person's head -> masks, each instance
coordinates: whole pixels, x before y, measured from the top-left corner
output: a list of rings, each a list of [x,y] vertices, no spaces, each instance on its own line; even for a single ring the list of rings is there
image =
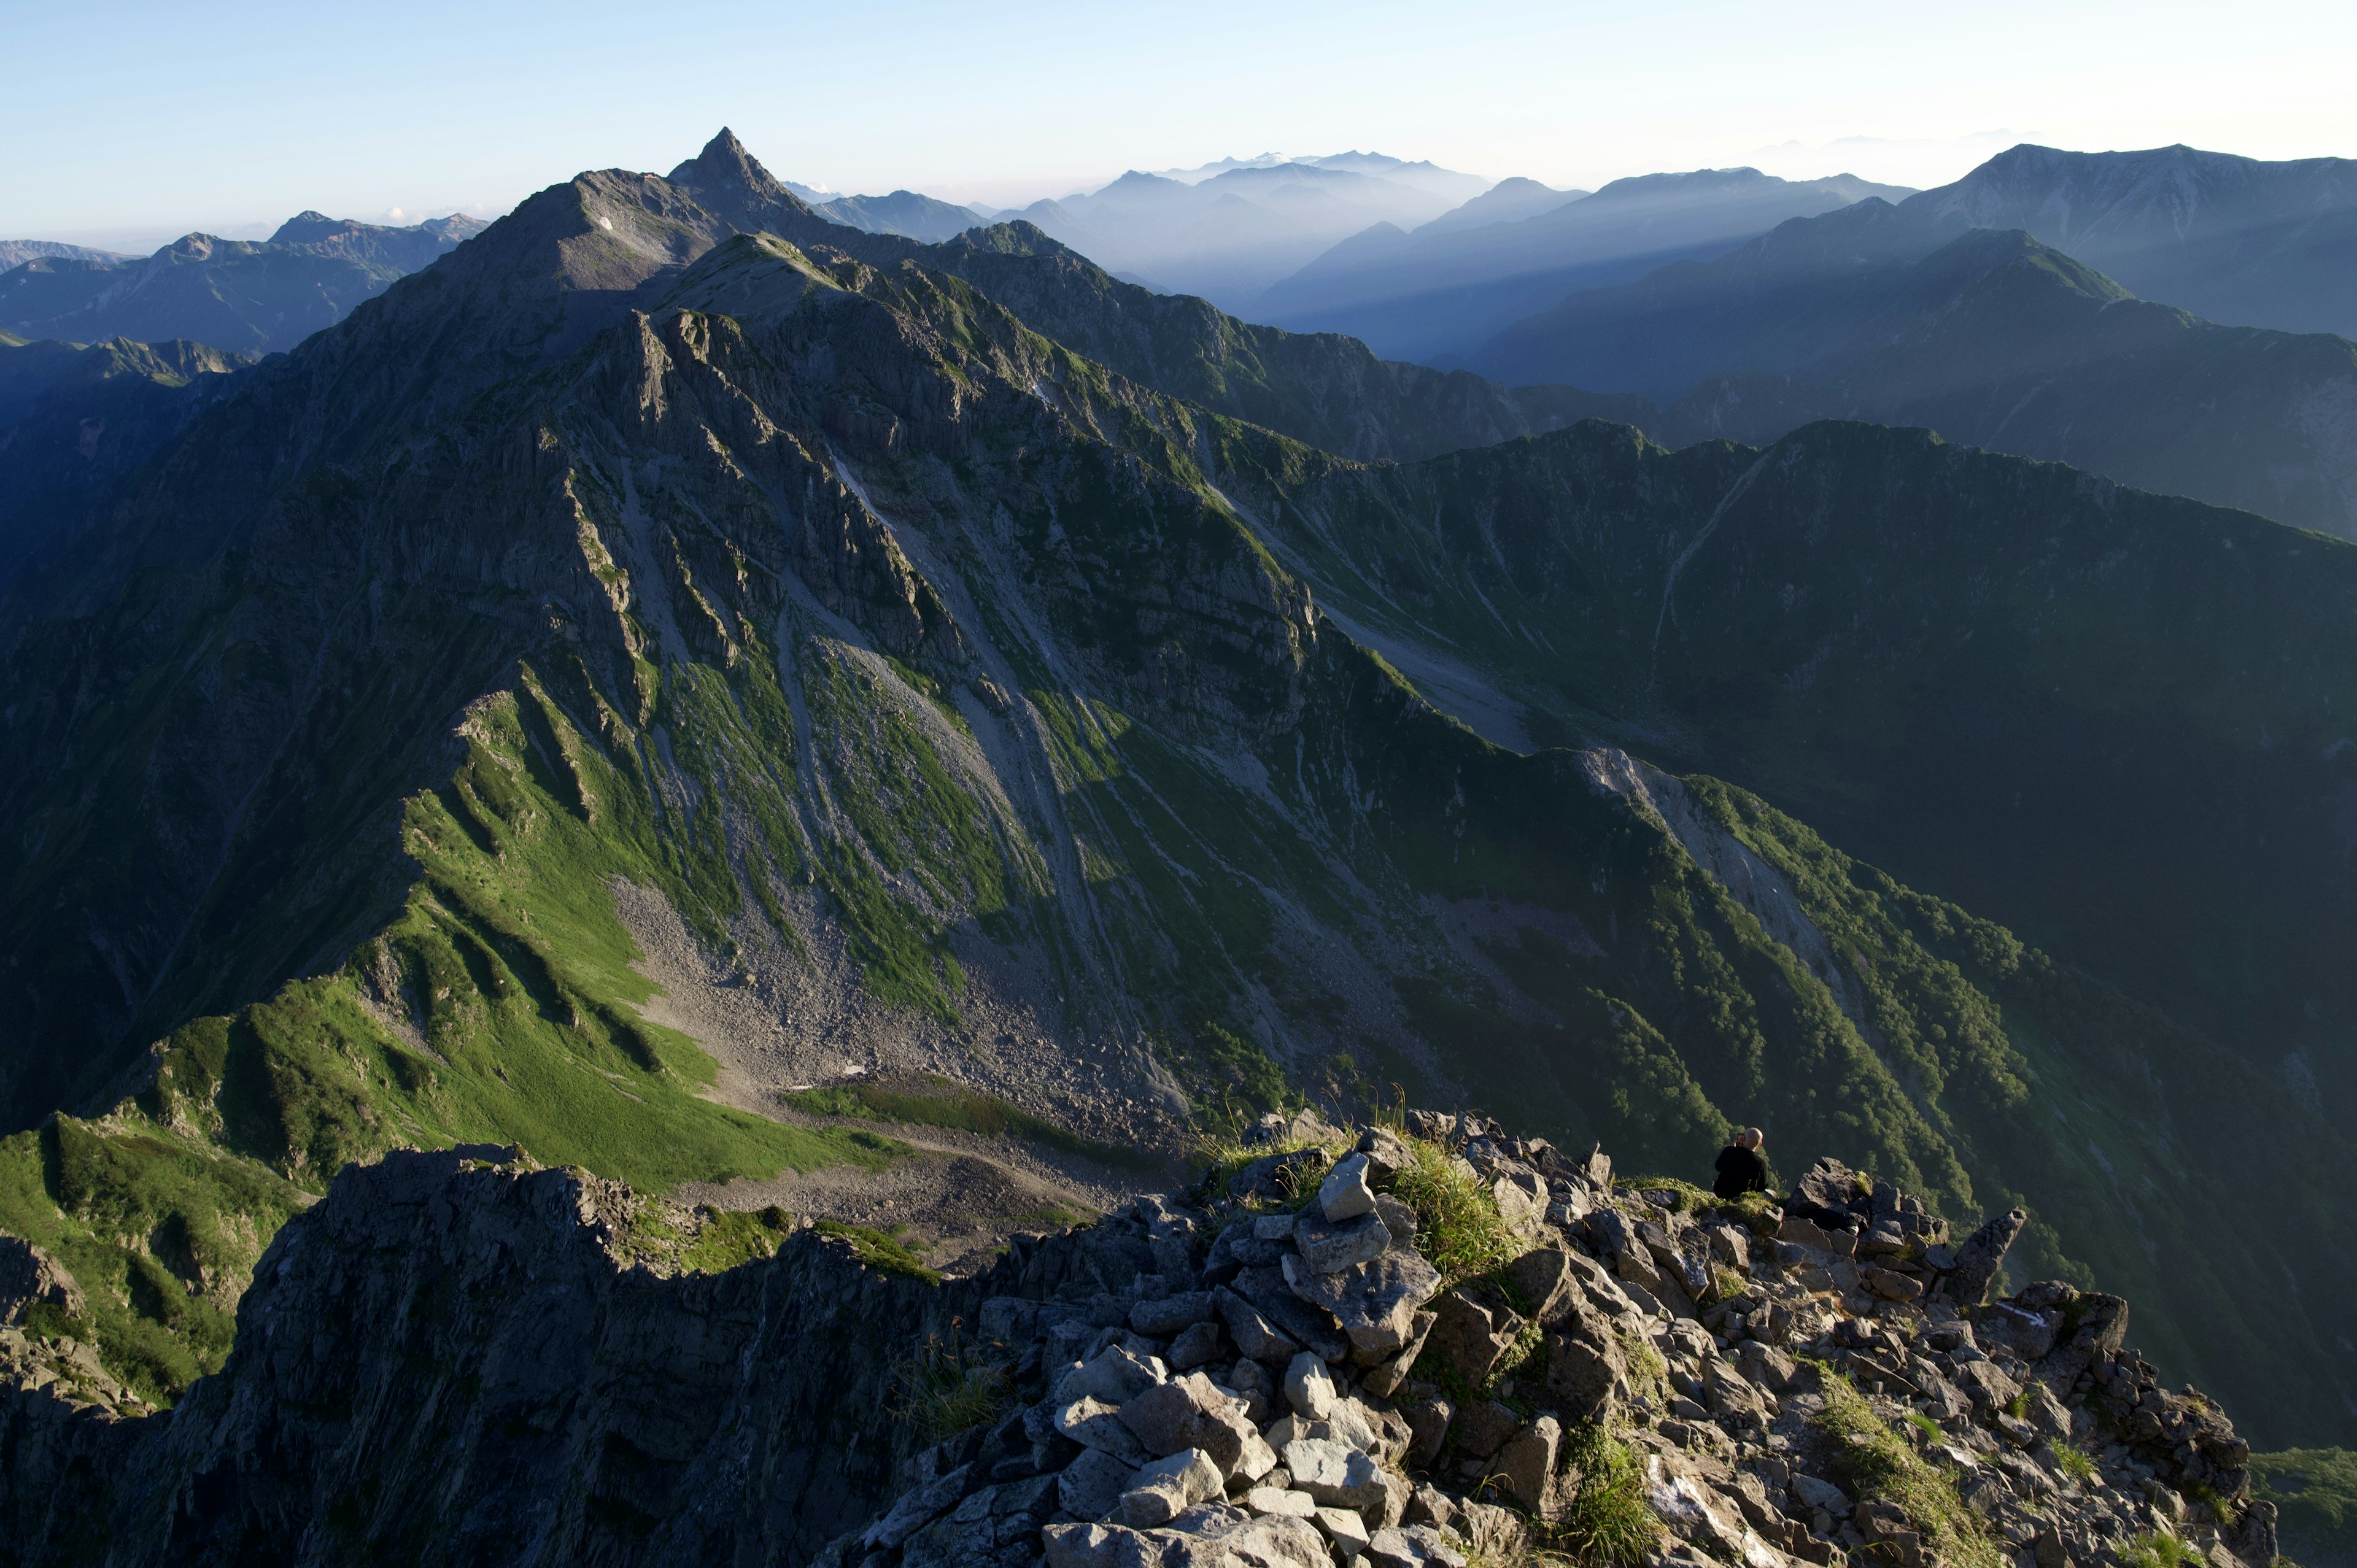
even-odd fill
[[[1738,1143],[1741,1147],[1755,1152],[1760,1148],[1764,1142],[1764,1133],[1755,1126],[1744,1130],[1738,1136]]]

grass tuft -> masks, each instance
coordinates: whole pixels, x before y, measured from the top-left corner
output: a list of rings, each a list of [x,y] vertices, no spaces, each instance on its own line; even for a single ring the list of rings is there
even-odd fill
[[[2204,1560],[2198,1551],[2175,1535],[2163,1530],[2154,1530],[2138,1537],[2119,1552],[2120,1568],[2181,1568],[2185,1564],[2201,1563]]]
[[[916,1355],[898,1367],[894,1379],[899,1399],[897,1415],[928,1444],[983,1424],[1006,1407],[1011,1397],[1006,1367],[983,1360],[952,1332],[949,1337],[931,1336]]]
[[[1438,1144],[1408,1138],[1411,1163],[1394,1176],[1391,1194],[1415,1211],[1419,1224],[1415,1244],[1449,1285],[1488,1273],[1514,1255],[1514,1238],[1504,1223],[1492,1193]]]
[[[848,1241],[861,1263],[877,1272],[916,1279],[930,1284],[939,1284],[942,1277],[896,1239],[899,1227],[892,1234],[834,1220],[819,1220],[813,1227],[820,1234]]]
[[[1979,1519],[1964,1505],[1951,1478],[1923,1459],[1904,1436],[1884,1422],[1845,1375],[1820,1367],[1825,1402],[1812,1419],[1833,1441],[1836,1466],[1851,1481],[1860,1500],[1874,1499],[1896,1505],[1944,1562],[1957,1568],[2004,1568],[2006,1558]]]
[[[1567,1435],[1566,1456],[1570,1472],[1578,1477],[1569,1503],[1544,1532],[1548,1555],[1560,1552],[1583,1568],[1637,1568],[1663,1535],[1663,1526],[1645,1499],[1642,1476],[1636,1455],[1597,1421],[1576,1425]]]

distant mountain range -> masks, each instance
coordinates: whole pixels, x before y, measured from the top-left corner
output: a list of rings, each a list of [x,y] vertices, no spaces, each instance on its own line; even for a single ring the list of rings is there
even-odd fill
[[[1956,206],[1942,192],[1893,206],[1875,199],[1825,217],[1795,220],[1718,260],[1665,267],[1632,285],[1582,293],[1497,335],[1475,360],[1480,370],[1512,382],[1565,383],[1637,397],[1589,404],[1595,413],[1631,420],[1672,446],[1714,437],[1763,443],[1819,417],[1846,417],[1934,428],[1952,440],[2070,463],[2141,487],[2249,509],[2302,526],[2357,537],[2357,346],[2340,337],[2215,325],[2171,306],[2138,300],[2116,280],[2018,230],[1957,229]]]
[[[400,277],[420,269],[488,225],[459,214],[407,227],[383,227],[306,211],[289,220],[266,242],[239,242],[194,232],[143,259],[53,253],[30,257],[0,274],[0,328],[19,337],[92,343],[121,337],[149,343],[190,338],[234,354],[281,351],[343,317]]]
[[[927,242],[944,241],[965,230],[986,225],[991,220],[976,210],[901,188],[883,197],[848,196],[814,205],[814,209],[831,220],[864,231],[896,234]]]
[[[1632,281],[1667,262],[1695,256],[1715,256],[1794,217],[1824,213],[1868,198],[1904,196],[1907,191],[1842,176],[1813,181],[1789,181],[1745,168],[1647,176],[1613,182],[1591,196],[1551,192],[1528,181],[1501,190],[1494,220],[1481,221],[1489,195],[1422,229],[1402,224],[1357,232],[1247,303],[1252,317],[1299,331],[1337,331],[1359,337],[1383,356],[1439,363],[1461,362],[1499,329],[1578,290]]]
[[[1434,166],[1356,152],[1275,163],[1238,161],[1217,172],[1178,171],[1180,177],[1132,171],[1096,191],[1000,212],[999,220],[1023,219],[1109,270],[1154,279],[1159,288],[1201,295],[1229,310],[1243,309],[1272,285],[1348,238],[1383,223],[1413,228],[1440,217],[1487,188],[1491,181]]]
[[[117,263],[134,260],[130,255],[63,242],[35,240],[0,241],[0,269],[11,268],[36,258],[60,258],[81,261]]]

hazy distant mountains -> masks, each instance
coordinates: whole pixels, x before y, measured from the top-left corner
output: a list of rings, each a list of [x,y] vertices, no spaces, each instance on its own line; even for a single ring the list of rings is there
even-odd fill
[[[2271,162],[2177,146],[2126,153],[2081,154],[2024,145],[2001,154],[1953,185],[1923,193],[1904,204],[1949,233],[1967,228],[2018,229],[2104,271],[2140,296],[2166,301],[2218,323],[2357,337],[2357,159],[2329,158]]]
[[[1796,217],[1825,213],[1870,197],[1902,197],[1907,191],[1844,176],[1796,183],[1743,168],[1647,176],[1613,182],[1589,197],[1517,180],[1412,233],[1409,225],[1357,232],[1250,302],[1252,317],[1298,331],[1339,331],[1360,337],[1383,355],[1440,363],[1458,362],[1500,329],[1581,289],[1629,282],[1670,261],[1717,254]]]
[[[1197,294],[1229,310],[1247,309],[1266,290],[1347,239],[1381,225],[1413,229],[1442,216],[1489,188],[1485,178],[1381,155],[1356,152],[1275,163],[1231,160],[1225,168],[1152,174],[1134,170],[1097,191],[996,214],[1002,220],[1022,218],[1113,272],[1147,279],[1163,291]]]
[[[194,232],[145,258],[112,258],[102,252],[65,255],[68,246],[23,261],[0,276],[0,328],[19,337],[93,343],[121,337],[148,343],[190,338],[232,353],[285,350],[487,227],[480,220],[457,215],[406,227],[376,226],[307,211],[288,220],[266,242],[238,242]]]
[[[939,242],[972,228],[985,226],[990,220],[975,210],[901,188],[883,197],[848,196],[813,204],[814,209],[834,222],[868,232],[896,234],[927,242]]]
[[[128,255],[62,242],[35,240],[0,241],[0,269],[11,268],[36,258],[58,258],[98,262],[124,262],[134,259]]]

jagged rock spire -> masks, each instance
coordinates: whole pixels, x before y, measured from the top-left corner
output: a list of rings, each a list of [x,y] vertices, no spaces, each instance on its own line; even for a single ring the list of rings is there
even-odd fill
[[[736,186],[760,197],[791,199],[785,188],[756,159],[726,125],[707,143],[696,157],[680,165],[667,177],[673,182],[694,188]]]

